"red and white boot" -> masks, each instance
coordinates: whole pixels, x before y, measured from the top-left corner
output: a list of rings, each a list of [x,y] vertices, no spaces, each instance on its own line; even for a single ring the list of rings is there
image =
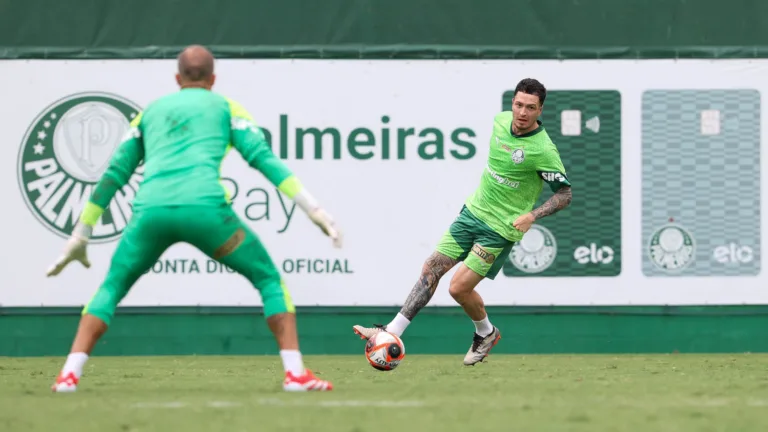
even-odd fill
[[[285,391],[295,392],[316,391],[329,391],[333,388],[332,384],[328,381],[318,379],[309,369],[305,369],[303,374],[299,376],[293,375],[290,371],[286,372],[286,376],[283,385]]]
[[[79,380],[73,372],[69,372],[69,373],[65,375],[61,374],[57,377],[56,382],[53,384],[52,389],[53,392],[65,393],[74,392],[76,391]]]

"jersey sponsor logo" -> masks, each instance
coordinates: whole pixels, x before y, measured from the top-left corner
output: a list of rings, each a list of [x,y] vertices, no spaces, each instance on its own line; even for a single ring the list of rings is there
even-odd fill
[[[245,118],[237,117],[233,117],[231,120],[231,129],[236,130],[246,130],[248,129],[255,133],[259,132],[254,123],[250,120]]]
[[[488,251],[479,244],[474,244],[471,250],[471,252],[488,264],[492,264],[495,260],[495,255]]]
[[[135,138],[141,138],[141,133],[138,127],[130,127],[129,129],[122,138],[121,142],[124,141]]]
[[[557,253],[557,243],[553,234],[546,228],[540,225],[534,224],[524,235],[520,242],[516,243],[510,251],[509,258],[512,264],[519,270],[526,273],[539,273],[550,267],[555,260]]]
[[[557,172],[541,172],[541,176],[544,181],[551,183],[555,182],[562,183],[566,181],[566,177],[561,173]]]
[[[500,175],[490,168],[490,166],[485,166],[489,174],[497,183],[513,188],[518,188],[521,183],[518,181],[513,181],[505,178]]]
[[[669,273],[679,272],[685,268],[694,260],[695,252],[695,242],[692,234],[679,224],[675,223],[669,223],[656,230],[650,239],[648,246],[648,252],[651,262],[660,269]]]
[[[506,144],[502,143],[498,137],[494,135],[495,139],[496,139],[497,145],[499,145],[506,151],[510,152],[512,151],[510,147]]]
[[[69,237],[95,185],[108,165],[114,151],[125,138],[135,137],[140,133],[129,125],[142,109],[135,103],[117,95],[98,92],[89,92],[69,95],[49,105],[30,124],[21,143],[17,165],[18,181],[23,198],[32,214],[50,231],[64,238]],[[92,242],[97,243],[109,242],[119,237],[131,215],[130,204],[142,178],[143,167],[140,166],[125,186],[115,194],[114,198],[94,228]]]
[[[512,161],[516,164],[519,164],[523,162],[525,158],[525,154],[523,150],[518,148],[513,151],[512,150],[511,157]]]

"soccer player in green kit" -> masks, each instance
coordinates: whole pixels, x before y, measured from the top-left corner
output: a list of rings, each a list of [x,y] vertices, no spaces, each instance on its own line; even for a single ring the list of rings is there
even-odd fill
[[[516,87],[511,111],[503,111],[495,116],[487,165],[481,176],[480,185],[466,201],[458,216],[439,242],[435,251],[425,262],[420,276],[400,311],[388,325],[369,328],[358,325],[353,327],[354,332],[366,340],[382,330],[401,336],[418,312],[428,304],[442,276],[458,263],[463,262],[450,281],[449,292],[474,322],[475,330],[472,343],[464,359],[464,365],[473,365],[483,360],[501,337],[499,329],[492,325],[485,310],[483,300],[474,289],[483,278],[494,279],[515,242],[519,241],[535,221],[566,208],[572,200],[571,187],[557,149],[539,119],[546,96],[546,88],[535,79],[523,79]],[[532,209],[542,190],[545,181],[554,192],[553,196],[538,208]]]
[[[211,91],[215,80],[213,56],[203,46],[189,46],[179,55],[177,81],[181,90],[154,101],[132,121],[129,133],[113,155],[108,167],[95,187],[61,256],[47,272],[48,276],[58,275],[73,259],[90,268],[85,250],[94,226],[118,189],[124,186],[140,163],[144,161],[144,179],[133,202],[133,215],[120,240],[104,282],[85,308],[69,355],[52,389],[57,392],[75,392],[84,366],[98,340],[107,330],[118,304],[144,272],[150,268],[168,247],[179,242],[188,243],[247,278],[260,293],[268,326],[276,338],[285,371],[283,387],[287,391],[324,391],[333,389],[331,383],[318,378],[304,366],[298,346],[295,312],[288,290],[265,248],[248,226],[241,221],[231,207],[230,197],[220,181],[220,166],[228,151],[234,148],[244,159],[297,204],[337,247],[341,247],[341,236],[332,219],[302,185],[296,176],[274,155],[261,130],[255,127],[249,113],[237,103]]]

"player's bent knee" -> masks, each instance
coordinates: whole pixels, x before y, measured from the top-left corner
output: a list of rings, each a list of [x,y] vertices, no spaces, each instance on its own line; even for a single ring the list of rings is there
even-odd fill
[[[464,298],[468,294],[472,291],[472,287],[469,287],[459,282],[452,281],[449,287],[449,293],[454,299],[458,301]]]
[[[295,306],[294,306],[289,292],[285,284],[282,280],[266,282],[260,290],[264,308],[264,312],[265,318],[282,313],[295,313]]]
[[[485,269],[483,266],[479,266],[471,260],[465,262],[453,276],[450,282],[449,292],[454,299],[458,301],[473,292],[480,281],[484,278],[483,273]]]
[[[118,304],[123,297],[118,290],[111,288],[107,285],[102,285],[97,292],[83,310],[82,315],[88,314],[100,319],[108,326],[110,325]]]
[[[103,322],[108,328],[111,324],[111,320],[114,314],[114,311],[111,315],[98,310],[94,312],[95,311],[86,310],[84,309],[81,315],[84,317],[88,315],[97,319]]]

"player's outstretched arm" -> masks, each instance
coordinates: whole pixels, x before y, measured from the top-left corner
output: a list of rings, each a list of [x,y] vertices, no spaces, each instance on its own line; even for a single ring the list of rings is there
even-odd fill
[[[79,221],[74,228],[72,234],[59,258],[49,267],[46,273],[48,277],[58,275],[71,261],[79,261],[84,267],[89,268],[90,263],[87,257],[86,246],[91,237],[93,228],[114,196],[116,192],[126,184],[144,157],[144,148],[139,128],[141,114],[135,118],[127,135],[113,155],[107,168],[99,180],[80,215]]]
[[[262,131],[254,125],[250,115],[241,108],[233,104],[233,110],[231,130],[232,144],[251,167],[259,171],[284,194],[295,202],[322,231],[332,239],[335,247],[342,247],[342,234],[332,218],[302,184],[296,175],[279,159],[274,155]]]

